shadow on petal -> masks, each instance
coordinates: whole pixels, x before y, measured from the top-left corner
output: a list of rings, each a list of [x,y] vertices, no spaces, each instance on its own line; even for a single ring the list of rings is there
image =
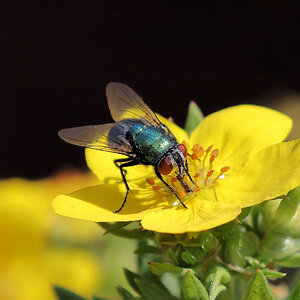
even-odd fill
[[[60,195],[53,200],[52,205],[56,213],[66,216],[87,220],[101,222],[125,221],[138,220],[140,219],[145,215],[154,210],[158,210],[167,205],[167,201],[162,197],[158,197],[150,187],[144,189],[134,190],[130,191],[124,208],[118,213],[113,212],[119,209],[124,199],[126,190],[121,184],[104,184],[82,189],[67,195]]]

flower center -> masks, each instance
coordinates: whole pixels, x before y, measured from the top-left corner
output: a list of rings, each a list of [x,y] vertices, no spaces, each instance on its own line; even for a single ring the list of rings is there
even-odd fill
[[[164,176],[164,180],[170,185],[181,199],[184,200],[188,199],[194,196],[194,194],[204,189],[213,188],[218,180],[225,178],[225,173],[229,171],[230,167],[229,166],[225,166],[218,170],[214,168],[214,164],[219,154],[219,149],[215,148],[213,150],[213,144],[206,149],[196,144],[191,149],[191,154],[187,156],[188,163],[189,173],[195,184],[191,182],[187,175],[184,176],[184,180],[188,185],[192,191],[192,193],[187,193],[183,186],[177,178],[176,171]],[[159,193],[163,196],[166,196],[166,191],[170,196],[170,190],[158,179],[147,178],[149,179],[146,179],[147,183],[151,186],[154,191]],[[173,206],[177,206],[179,203],[179,201],[172,198],[169,203]],[[168,199],[171,197],[167,197]]]
[[[217,180],[225,178],[225,173],[229,171],[230,167],[226,165],[219,170],[214,169],[214,163],[217,158],[219,154],[219,149],[213,149],[213,145],[209,146],[205,151],[203,147],[197,144],[192,147],[192,153],[190,157],[189,166],[190,169],[193,174],[193,177],[196,184],[200,189],[203,188],[211,187],[215,186]]]

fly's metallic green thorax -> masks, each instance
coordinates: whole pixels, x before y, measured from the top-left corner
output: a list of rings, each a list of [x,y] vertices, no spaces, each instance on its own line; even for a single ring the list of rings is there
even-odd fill
[[[165,133],[164,129],[153,126],[147,126],[141,122],[132,126],[128,131],[127,136],[131,141],[139,153],[143,158],[147,162],[152,165],[156,165],[161,159],[165,155],[178,144],[177,141],[170,136]]]

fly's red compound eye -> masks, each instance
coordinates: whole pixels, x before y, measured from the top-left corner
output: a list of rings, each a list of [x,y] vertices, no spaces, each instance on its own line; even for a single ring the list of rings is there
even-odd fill
[[[177,148],[182,152],[185,157],[187,157],[187,149],[185,145],[183,144],[179,144]]]
[[[158,169],[159,173],[163,175],[167,175],[168,174],[172,171],[173,167],[169,158],[165,157],[165,159],[164,157],[160,163],[159,162]]]

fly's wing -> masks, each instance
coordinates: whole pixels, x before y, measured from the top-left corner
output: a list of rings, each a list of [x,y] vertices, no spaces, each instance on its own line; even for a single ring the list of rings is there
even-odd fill
[[[116,123],[107,123],[109,124],[83,126],[63,129],[58,132],[59,137],[65,141],[72,144],[92,149],[115,153],[122,154],[129,156],[132,154],[132,149],[129,143],[126,143],[126,140],[117,137],[109,137],[109,132],[112,127],[116,125]]]
[[[171,133],[164,124],[162,124],[156,115],[144,102],[141,97],[128,86],[124,84],[112,82],[107,85],[106,89],[106,93],[108,104],[111,114],[113,118],[116,122],[126,119],[131,118],[140,119],[144,119],[153,125],[165,128],[169,131],[167,132],[171,134]]]

